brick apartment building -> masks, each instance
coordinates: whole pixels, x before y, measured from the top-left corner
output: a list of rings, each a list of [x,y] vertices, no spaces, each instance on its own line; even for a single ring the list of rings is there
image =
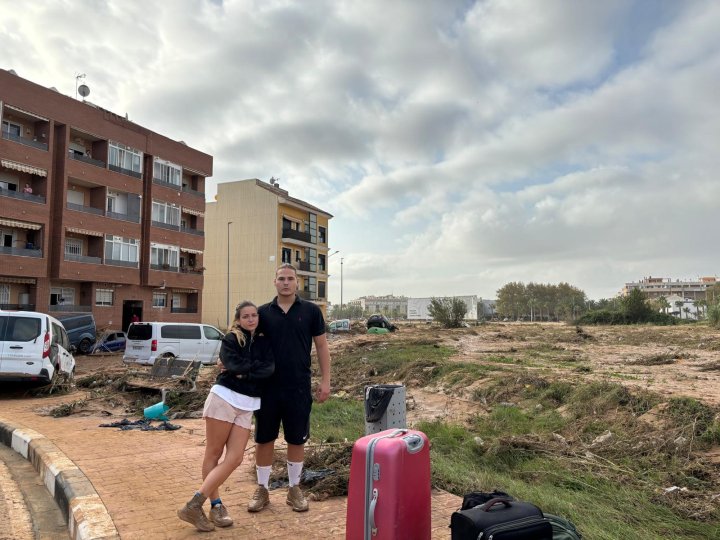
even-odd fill
[[[93,312],[98,328],[125,329],[134,315],[145,321],[200,322],[202,303],[205,195],[205,179],[212,175],[213,157],[152,131],[90,103],[79,101],[23,79],[11,71],[0,70],[0,118],[3,126],[0,141],[0,309],[26,309],[49,313],[66,312]]]

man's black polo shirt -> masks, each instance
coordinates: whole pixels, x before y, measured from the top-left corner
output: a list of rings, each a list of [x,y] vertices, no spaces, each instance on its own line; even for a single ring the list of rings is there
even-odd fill
[[[311,370],[311,353],[313,341],[313,337],[319,336],[325,333],[325,322],[321,311],[317,305],[309,301],[304,301],[298,295],[286,314],[278,305],[276,296],[270,303],[262,305],[258,310],[260,318],[258,331],[269,337],[275,358],[275,372],[268,382],[266,389],[271,390],[275,388],[297,388],[303,385],[310,388]]]

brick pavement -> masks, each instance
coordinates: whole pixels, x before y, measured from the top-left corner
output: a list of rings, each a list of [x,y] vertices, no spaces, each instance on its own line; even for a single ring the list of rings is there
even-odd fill
[[[79,415],[61,418],[40,415],[42,409],[56,406],[62,402],[78,400],[80,396],[76,393],[70,396],[35,399],[0,399],[0,412],[15,424],[29,428],[46,436],[73,462],[85,473],[105,505],[122,539],[181,539],[201,536],[217,538],[242,538],[260,536],[267,538],[322,539],[344,538],[345,528],[346,497],[334,497],[325,501],[311,502],[310,512],[298,514],[285,504],[285,490],[271,491],[271,505],[259,514],[249,514],[244,508],[254,489],[254,458],[250,447],[243,463],[221,488],[221,496],[235,522],[235,526],[210,533],[200,533],[177,518],[175,512],[194,492],[201,483],[201,464],[204,451],[204,424],[202,420],[186,419],[173,421],[183,428],[173,432],[122,431],[112,428],[99,428],[100,424],[114,419]],[[434,489],[432,499],[433,540],[448,539],[450,513],[460,506],[461,498]]]

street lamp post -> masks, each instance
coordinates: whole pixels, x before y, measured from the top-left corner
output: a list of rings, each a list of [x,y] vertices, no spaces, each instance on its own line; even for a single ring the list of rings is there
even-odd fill
[[[340,296],[340,300],[341,310],[343,310],[343,263],[344,259],[345,258],[341,257],[341,269]]]
[[[232,223],[230,220],[227,224],[227,271],[226,308],[226,328],[229,328],[230,306],[230,226]]]

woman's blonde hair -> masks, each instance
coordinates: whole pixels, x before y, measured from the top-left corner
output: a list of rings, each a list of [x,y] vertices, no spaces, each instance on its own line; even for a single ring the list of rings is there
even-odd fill
[[[235,312],[233,324],[230,330],[236,337],[240,346],[240,347],[244,347],[246,343],[246,337],[241,327],[238,322],[242,310],[246,307],[254,307],[257,311],[257,306],[251,301],[246,300],[237,305]]]

